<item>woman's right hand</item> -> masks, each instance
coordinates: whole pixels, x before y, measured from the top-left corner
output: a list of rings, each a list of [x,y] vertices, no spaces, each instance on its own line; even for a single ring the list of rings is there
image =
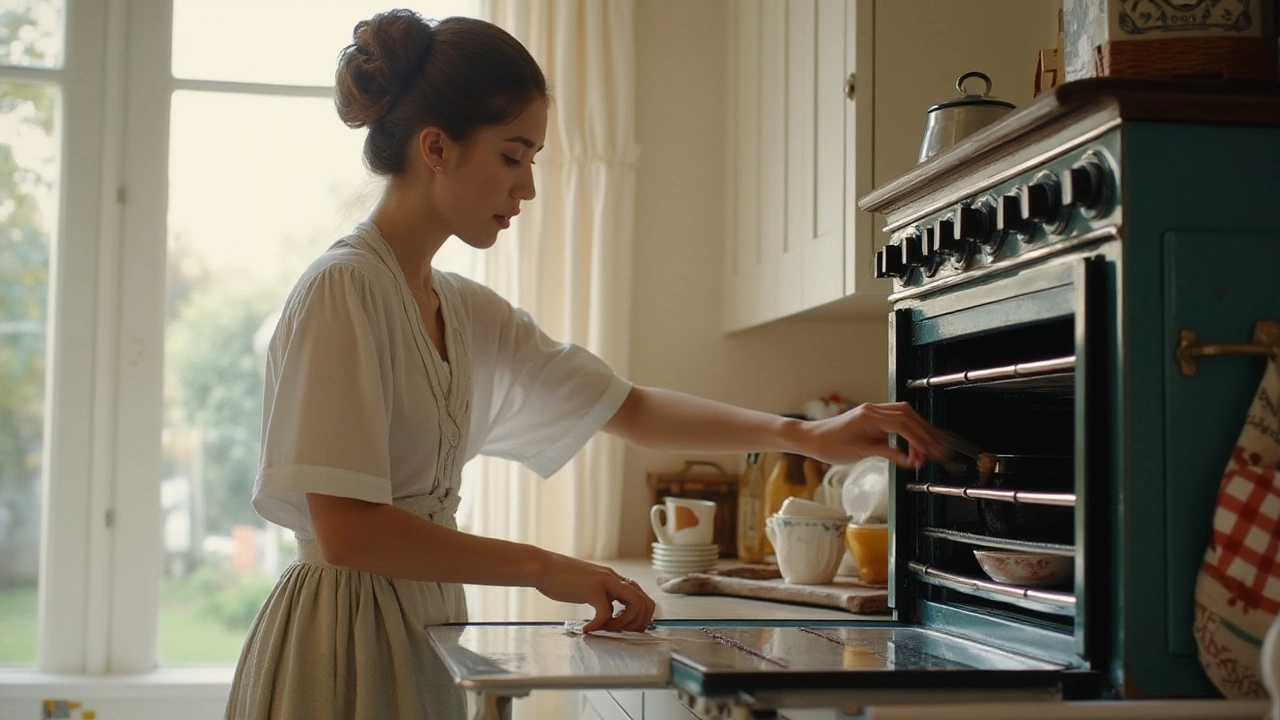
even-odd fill
[[[610,568],[551,552],[546,552],[535,589],[552,600],[568,603],[590,604],[596,613],[583,629],[586,634],[598,630],[644,632],[652,621],[656,606],[654,600],[643,591],[635,581],[622,576]],[[624,609],[614,615],[614,601],[621,603]]]

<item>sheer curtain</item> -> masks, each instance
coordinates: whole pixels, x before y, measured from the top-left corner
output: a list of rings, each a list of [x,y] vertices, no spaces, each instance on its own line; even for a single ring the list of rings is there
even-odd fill
[[[518,306],[527,309],[550,336],[591,349],[625,377],[629,352],[632,236],[636,162],[639,152],[634,131],[634,0],[481,0],[480,15],[508,30],[526,45],[545,71],[553,98],[546,147],[537,157],[535,171],[538,194],[484,258],[479,274],[484,282]],[[480,457],[468,469],[467,523],[471,532],[529,543],[579,557],[601,559],[617,556],[623,461],[623,443],[601,433],[559,473],[544,482],[517,464]]]

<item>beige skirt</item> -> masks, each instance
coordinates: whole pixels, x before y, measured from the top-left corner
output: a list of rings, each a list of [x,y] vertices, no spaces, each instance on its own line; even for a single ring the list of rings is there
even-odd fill
[[[299,540],[299,559],[286,569],[253,623],[237,666],[226,714],[228,720],[302,719],[385,720],[453,720],[465,717],[465,698],[437,656],[425,631],[432,625],[465,621],[468,614],[461,585],[400,580],[326,564],[315,541]],[[394,505],[452,528],[456,495],[447,499],[424,496],[395,501]]]

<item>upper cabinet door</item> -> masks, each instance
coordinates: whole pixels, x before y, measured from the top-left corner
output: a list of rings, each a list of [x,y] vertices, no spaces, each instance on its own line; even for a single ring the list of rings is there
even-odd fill
[[[757,112],[760,118],[760,180],[758,201],[761,214],[761,241],[764,278],[758,290],[772,299],[766,305],[763,320],[772,320],[801,310],[802,245],[789,245],[787,241],[788,211],[789,156],[791,149],[789,119],[789,74],[790,55],[788,29],[788,9],[793,0],[763,0],[760,4],[760,94]]]
[[[844,138],[843,168],[844,184],[841,199],[844,224],[844,294],[857,299],[856,307],[860,310],[866,309],[883,317],[890,312],[886,301],[891,283],[874,277],[874,257],[877,225],[872,214],[858,210],[857,199],[873,189],[873,172],[878,152],[873,114],[877,95],[875,66],[877,47],[883,46],[874,35],[876,27],[875,18],[881,4],[873,0],[845,0],[843,22],[845,76],[843,85],[844,113],[840,128]]]
[[[784,255],[789,257],[779,281],[794,286],[793,308],[782,308],[793,313],[804,308],[808,293],[805,281],[808,267],[807,247],[815,236],[815,202],[816,94],[815,80],[817,67],[816,40],[817,0],[786,0],[786,155],[785,194],[786,228],[782,242]]]
[[[818,0],[806,4],[812,12],[803,28],[806,37],[798,54],[805,59],[797,63],[812,68],[812,73],[804,78],[812,114],[804,147],[810,174],[806,177],[813,192],[799,197],[795,205],[797,214],[805,218],[808,246],[804,252],[803,306],[810,309],[839,299],[846,293],[845,278],[846,249],[845,242],[845,197],[847,148],[845,134],[846,115],[849,109],[846,94],[846,37],[846,0]]]
[[[846,5],[855,0],[737,0],[731,4],[731,74],[729,169],[731,183],[726,283],[726,327],[732,331],[774,320],[840,299],[846,292],[846,95]]]
[[[770,300],[759,288],[762,271],[762,250],[760,242],[760,112],[760,0],[743,0],[730,5],[730,98],[728,116],[729,144],[727,150],[726,176],[731,184],[728,200],[725,291],[725,324],[728,329],[740,329],[756,323],[765,313]]]

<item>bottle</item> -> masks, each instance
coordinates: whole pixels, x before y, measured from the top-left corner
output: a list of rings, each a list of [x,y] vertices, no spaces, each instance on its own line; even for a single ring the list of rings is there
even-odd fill
[[[739,559],[745,562],[762,562],[766,553],[764,544],[767,540],[763,526],[763,507],[765,479],[763,473],[763,457],[759,452],[747,455],[747,463],[739,484],[739,491],[737,511],[737,554]]]

